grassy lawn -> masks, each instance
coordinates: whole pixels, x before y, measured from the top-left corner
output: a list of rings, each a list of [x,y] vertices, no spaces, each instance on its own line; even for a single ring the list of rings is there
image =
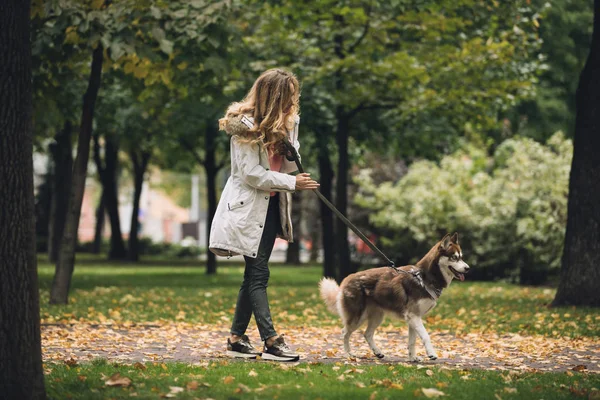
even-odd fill
[[[152,262],[147,265],[110,264],[87,257],[81,260],[75,268],[69,306],[48,306],[48,299],[54,268],[42,259],[39,265],[42,319],[44,323],[110,322],[121,323],[142,323],[174,321],[212,323],[229,323],[243,273],[242,265],[221,267],[216,276],[205,276],[203,268],[184,265],[170,266],[165,262]],[[500,333],[513,332],[525,335],[542,334],[548,337],[598,337],[600,333],[600,310],[591,308],[548,308],[555,292],[552,288],[523,287],[499,282],[453,282],[425,320],[430,330],[447,330],[454,334],[491,331]],[[294,268],[274,265],[271,269],[269,296],[275,323],[297,326],[330,326],[339,324],[339,320],[328,313],[318,296],[317,285],[320,278],[321,268],[314,266]],[[384,324],[404,327],[404,321],[387,320]]]
[[[48,393],[52,399],[172,398],[183,399],[355,399],[427,398],[428,388],[445,393],[443,398],[462,399],[488,398],[501,400],[520,398],[531,399],[600,398],[600,375],[567,371],[562,373],[523,373],[398,365],[360,365],[305,363],[290,366],[258,361],[251,362],[203,361],[196,365],[179,363],[113,364],[102,359],[91,363],[72,365],[51,362],[44,364]],[[42,322],[47,324],[108,323],[155,323],[184,322],[229,325],[243,272],[241,265],[232,264],[221,268],[216,276],[206,276],[202,267],[179,263],[175,265],[157,260],[140,265],[112,264],[85,257],[80,258],[74,274],[69,306],[48,306],[48,297],[54,269],[41,258],[39,268],[41,292]],[[471,332],[515,332],[524,335],[540,334],[549,338],[599,336],[600,310],[581,308],[547,308],[554,295],[554,288],[521,287],[504,283],[472,282],[454,282],[427,318],[429,331],[444,330],[455,335]],[[338,319],[327,312],[318,297],[317,286],[321,270],[317,266],[296,267],[273,266],[271,272],[269,295],[276,326],[301,327],[305,326],[330,327],[340,324]],[[125,387],[109,387],[104,383],[117,372],[132,381]],[[403,322],[389,320],[385,323],[406,329]]]
[[[542,399],[599,398],[600,376],[571,373],[506,373],[476,370],[463,371],[434,368],[422,368],[376,365],[357,368],[340,364],[319,364],[290,366],[263,362],[208,362],[201,366],[171,363],[155,364],[116,365],[100,361],[77,366],[57,365],[48,366],[47,384],[50,397],[59,399],[159,398],[172,396],[178,399],[263,399],[369,399],[426,398],[423,389],[434,389],[444,393],[444,398],[457,399]],[[107,387],[104,382],[116,372],[132,381],[128,387]]]

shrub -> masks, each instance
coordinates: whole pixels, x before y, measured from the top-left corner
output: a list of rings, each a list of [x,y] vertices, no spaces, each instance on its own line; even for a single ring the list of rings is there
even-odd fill
[[[550,273],[556,273],[560,266],[566,224],[568,183],[573,143],[558,132],[545,145],[526,138],[509,138],[497,148],[493,157],[488,157],[483,149],[468,147],[443,158],[439,164],[428,161],[420,161],[411,165],[407,174],[396,183],[388,182],[375,186],[367,169],[356,178],[360,189],[355,201],[358,205],[371,211],[370,222],[380,231],[382,247],[402,263],[415,262],[415,257],[423,254],[447,232],[458,231],[466,260],[473,266],[473,276],[484,279],[519,276],[521,283],[536,284],[544,282]]]

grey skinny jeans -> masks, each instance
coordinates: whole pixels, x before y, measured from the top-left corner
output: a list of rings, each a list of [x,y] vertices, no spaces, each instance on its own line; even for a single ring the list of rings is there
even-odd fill
[[[241,336],[245,333],[253,313],[255,318],[262,341],[277,335],[273,325],[267,295],[267,289],[270,272],[268,266],[268,262],[273,249],[277,233],[281,231],[281,225],[279,211],[279,194],[270,197],[265,224],[256,259],[245,256],[245,266],[244,279],[239,292],[231,330],[232,335]]]

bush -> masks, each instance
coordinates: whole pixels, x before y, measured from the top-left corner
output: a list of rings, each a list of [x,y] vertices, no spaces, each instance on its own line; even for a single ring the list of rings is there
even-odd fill
[[[483,279],[518,276],[523,284],[538,284],[544,282],[550,273],[556,273],[560,266],[566,224],[568,184],[573,144],[558,132],[544,145],[527,138],[509,138],[497,148],[493,157],[488,157],[483,149],[471,147],[444,157],[439,164],[428,161],[420,161],[413,164],[406,175],[396,183],[388,182],[375,186],[367,170],[357,177],[360,190],[355,200],[358,205],[371,211],[370,222],[380,230],[381,242],[388,252],[402,263],[415,262],[414,257],[422,255],[447,232],[458,231],[466,260],[473,266],[473,276]]]

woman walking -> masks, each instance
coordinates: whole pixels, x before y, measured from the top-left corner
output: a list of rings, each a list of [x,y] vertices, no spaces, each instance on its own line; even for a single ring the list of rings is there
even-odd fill
[[[296,361],[300,357],[288,347],[282,335],[277,334],[273,325],[266,291],[269,277],[268,263],[276,237],[282,237],[290,242],[294,239],[291,219],[291,193],[297,190],[310,190],[318,188],[319,184],[310,178],[306,173],[293,176],[287,174],[297,170],[283,143],[285,136],[298,149],[299,99],[300,95],[298,79],[291,73],[281,69],[271,69],[260,75],[245,98],[240,102],[233,103],[219,122],[220,128],[231,135],[231,175],[225,186],[212,223],[210,237],[210,251],[222,256],[244,255],[245,271],[227,344],[227,354],[233,357],[254,358],[259,354],[263,359],[281,361]],[[253,313],[264,347],[262,353],[254,348],[245,333]]]

